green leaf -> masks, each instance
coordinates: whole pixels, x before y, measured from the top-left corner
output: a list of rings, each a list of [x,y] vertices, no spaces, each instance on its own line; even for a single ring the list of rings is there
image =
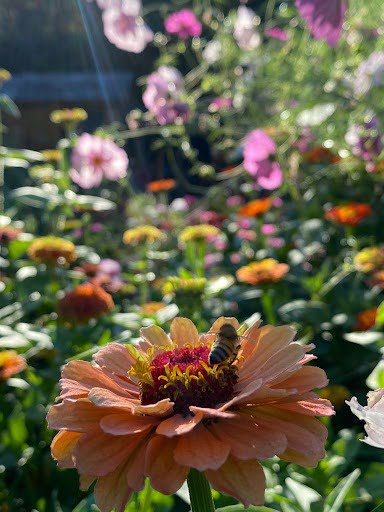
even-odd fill
[[[336,512],[340,510],[344,502],[346,496],[356,481],[359,477],[362,472],[358,468],[341,480],[339,483],[327,497],[325,500],[324,512]]]
[[[291,492],[297,502],[303,510],[305,512],[311,512],[311,504],[321,500],[321,496],[318,492],[311,488],[289,477],[285,481],[288,488]]]
[[[382,359],[373,370],[369,376],[367,377],[366,382],[367,385],[370,389],[375,390],[380,388],[384,388],[384,362]]]
[[[291,323],[295,322],[302,323],[305,321],[311,324],[315,323],[317,324],[327,319],[327,309],[325,303],[318,301],[307,301],[300,299],[290,302],[280,307],[278,311],[284,321]]]
[[[377,311],[376,318],[376,326],[380,328],[384,327],[384,300],[379,306]]]
[[[20,112],[17,106],[9,96],[5,94],[0,94],[0,110],[2,110],[9,115],[10,115],[15,118],[20,118],[21,116]]]
[[[12,240],[8,245],[8,254],[10,259],[15,260],[19,259],[27,250],[32,241],[33,240]]]
[[[216,512],[240,512],[244,511],[251,512],[276,512],[277,509],[273,509],[268,507],[262,506],[251,506],[245,509],[243,505],[237,504],[236,505],[232,505],[216,509]]]

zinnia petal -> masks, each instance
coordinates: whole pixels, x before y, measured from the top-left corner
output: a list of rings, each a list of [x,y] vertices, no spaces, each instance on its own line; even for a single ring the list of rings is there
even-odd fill
[[[113,414],[104,416],[100,422],[100,427],[104,432],[115,435],[124,435],[142,432],[152,426],[157,425],[159,421],[155,418],[146,416],[142,416],[126,413],[124,414]]]
[[[133,491],[127,484],[127,463],[123,463],[112,472],[102,477],[98,478],[94,491],[95,501],[101,512],[111,512],[112,508],[116,512],[124,512],[127,501],[130,499]]]
[[[99,422],[106,412],[102,411],[87,399],[82,399],[75,400],[66,400],[59,404],[51,407],[48,413],[47,418],[49,428],[58,430],[60,429],[77,432],[87,432],[99,429]]]
[[[179,465],[174,461],[173,453],[176,443],[176,438],[169,438],[161,436],[155,436],[149,441],[146,456],[146,474],[151,478],[151,486],[158,491],[164,494],[174,494],[182,485],[186,479],[189,472],[189,467]]]
[[[108,372],[114,373],[117,375],[126,376],[128,372],[132,365],[135,361],[125,346],[121,344],[117,343],[110,343],[107,347],[103,348],[95,354],[93,358],[98,365],[102,368],[108,370]]]
[[[54,438],[51,445],[51,449],[52,457],[58,461],[58,466],[65,468],[73,468],[74,464],[72,458],[72,452],[75,445],[82,434],[80,433],[68,431],[60,431]]]
[[[185,417],[181,414],[177,414],[161,422],[161,424],[156,428],[156,433],[164,436],[171,437],[182,435],[187,433],[191,430],[203,419],[204,415],[200,412],[196,412],[193,416],[189,416]]]
[[[182,347],[185,344],[191,345],[193,347],[197,345],[199,341],[199,335],[196,327],[190,319],[179,317],[173,320],[170,327],[170,337],[176,346]]]
[[[221,468],[216,471],[209,470],[205,473],[212,486],[218,491],[233,497],[243,503],[245,508],[251,505],[262,505],[264,502],[265,480],[264,472],[260,464],[255,460],[242,461],[230,455]]]
[[[178,464],[190,466],[200,471],[204,471],[208,469],[217,469],[222,466],[229,454],[230,450],[230,446],[227,441],[221,440],[215,437],[204,425],[200,424],[191,431],[185,435],[179,437],[174,453],[175,460]]]

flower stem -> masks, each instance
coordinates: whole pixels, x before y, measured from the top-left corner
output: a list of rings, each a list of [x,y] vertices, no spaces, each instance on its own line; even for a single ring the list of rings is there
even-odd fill
[[[273,305],[271,291],[272,290],[268,287],[264,287],[262,293],[261,300],[264,314],[268,323],[272,325],[276,325],[276,319],[275,314],[273,309]]]
[[[215,512],[211,491],[208,480],[204,474],[192,468],[189,473],[187,481],[188,485],[191,503],[191,512]]]

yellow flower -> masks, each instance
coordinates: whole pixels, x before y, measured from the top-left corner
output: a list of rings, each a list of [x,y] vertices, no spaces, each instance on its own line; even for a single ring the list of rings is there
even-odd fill
[[[0,68],[0,83],[3,83],[10,80],[12,77],[11,73],[7,70],[3,68]]]
[[[179,241],[186,243],[192,241],[206,241],[219,235],[221,232],[217,227],[207,224],[202,224],[200,225],[188,226],[180,233],[179,237]]]
[[[357,270],[364,272],[384,270],[384,246],[375,246],[366,248],[357,253],[354,259],[354,263]]]
[[[76,124],[81,122],[87,119],[88,115],[84,109],[80,108],[75,108],[69,109],[56,110],[50,113],[50,120],[55,124]]]
[[[61,151],[57,149],[48,149],[46,150],[42,150],[41,153],[45,161],[49,161],[58,162],[61,160]]]
[[[141,243],[146,243],[150,244],[156,241],[160,241],[165,239],[165,234],[157,228],[153,226],[149,225],[136,226],[137,227],[126,230],[123,235],[123,242],[127,245],[135,245]]]
[[[70,264],[77,259],[77,257],[74,244],[70,241],[62,238],[50,236],[38,238],[33,241],[28,250],[28,256],[33,260],[39,263],[66,265]]]
[[[143,313],[146,314],[153,314],[157,312],[166,307],[166,304],[163,302],[149,302],[141,306],[141,308]]]
[[[181,293],[192,294],[190,293],[199,294],[204,291],[207,281],[205,278],[197,278],[183,279],[176,276],[172,276],[168,278],[163,286],[162,290],[164,294],[171,293]]]

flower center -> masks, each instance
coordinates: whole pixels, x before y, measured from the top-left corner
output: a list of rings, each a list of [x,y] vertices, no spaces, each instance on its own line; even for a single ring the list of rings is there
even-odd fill
[[[231,399],[234,394],[234,389],[237,379],[237,367],[228,362],[209,366],[208,359],[210,349],[206,346],[199,346],[194,348],[185,347],[161,353],[152,360],[149,370],[154,383],[140,381],[140,396],[142,405],[153,404],[160,400],[168,398],[175,403],[173,412],[185,415],[189,414],[189,405],[212,408]]]

